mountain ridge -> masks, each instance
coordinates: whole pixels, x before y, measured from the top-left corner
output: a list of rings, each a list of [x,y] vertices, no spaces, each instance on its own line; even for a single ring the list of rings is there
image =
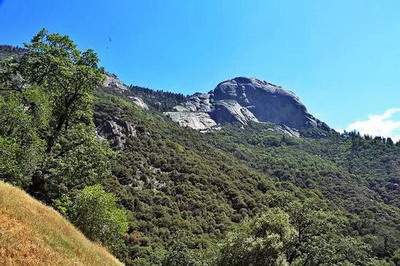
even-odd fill
[[[279,86],[256,78],[238,77],[220,82],[213,90],[207,93],[196,93],[188,97],[187,101],[174,107],[173,110],[165,113],[170,118],[182,126],[200,130],[204,130],[228,123],[238,123],[245,125],[251,122],[255,122],[260,123],[267,122],[288,127],[296,131],[309,128],[319,128],[329,131],[330,129],[325,123],[317,119],[308,112],[306,107],[294,93]]]
[[[221,82],[212,90],[207,93],[197,92],[189,96],[181,96],[180,102],[164,111],[165,115],[181,126],[191,128],[205,132],[211,129],[219,129],[222,125],[230,123],[238,123],[244,125],[252,122],[261,123],[269,122],[275,124],[285,132],[293,136],[300,136],[300,131],[304,129],[314,128],[318,128],[328,132],[332,130],[327,124],[317,119],[307,111],[306,107],[295,94],[294,92],[285,89],[281,86],[253,77],[238,76]],[[149,105],[143,97],[143,94],[139,95],[130,95],[138,93],[136,90],[145,89],[137,86],[127,86],[114,74],[105,72],[106,78],[102,86],[121,95],[125,95],[134,103],[140,107],[145,109],[149,109]],[[7,45],[0,45],[0,58],[14,55],[18,57],[22,56],[26,51],[26,49]],[[162,103],[156,102],[156,106]]]

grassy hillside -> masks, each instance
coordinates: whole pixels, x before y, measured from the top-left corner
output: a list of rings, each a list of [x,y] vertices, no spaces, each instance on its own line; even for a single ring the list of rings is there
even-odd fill
[[[0,181],[0,265],[101,265],[122,265],[119,261],[110,254],[102,247],[88,240],[72,225],[59,214],[57,212],[34,199],[21,190]]]

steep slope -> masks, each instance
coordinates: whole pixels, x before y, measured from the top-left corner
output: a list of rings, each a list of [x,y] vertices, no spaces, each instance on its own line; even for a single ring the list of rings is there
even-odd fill
[[[320,139],[306,137],[294,138],[277,130],[275,124],[251,122],[246,126],[226,125],[221,130],[203,134],[196,130],[180,127],[157,112],[140,109],[126,98],[111,96],[107,90],[98,95],[96,107],[95,121],[98,126],[115,122],[121,129],[109,134],[99,133],[113,142],[123,135],[124,145],[119,145],[120,154],[114,170],[115,178],[107,181],[114,192],[119,195],[124,206],[134,214],[135,227],[131,230],[129,243],[131,258],[144,259],[153,264],[161,263],[154,254],[160,254],[177,242],[184,243],[193,250],[207,249],[212,242],[223,238],[229,231],[232,225],[248,217],[254,216],[288,196],[291,201],[295,199],[302,200],[317,197],[329,203],[332,209],[345,212],[349,219],[347,227],[348,234],[359,237],[372,248],[372,256],[389,257],[399,245],[400,231],[397,227],[400,211],[395,201],[400,190],[392,189],[380,193],[387,185],[397,182],[395,177],[398,167],[386,168],[400,159],[400,151],[398,147],[359,138],[360,147],[367,146],[383,155],[372,157],[368,155],[367,150],[359,155],[352,155],[356,150],[351,137],[333,132]],[[366,172],[362,165],[369,161],[368,172],[372,179],[367,179]],[[372,188],[373,180],[380,180],[381,184]],[[385,167],[387,178],[380,174]],[[386,157],[389,153],[392,157],[390,161]]]
[[[18,189],[0,181],[0,265],[122,265],[119,261],[110,254],[102,247],[88,240],[76,229],[58,213],[52,209],[45,206],[22,191]]]
[[[321,128],[329,131],[329,127],[308,113],[306,108],[292,92],[283,89],[279,86],[253,78],[238,77],[233,79],[221,82],[213,91],[205,94],[201,94],[197,93],[190,97],[188,101],[174,107],[175,111],[166,113],[173,121],[177,122],[181,125],[197,129],[205,129],[213,127],[220,124],[235,123],[247,124],[250,122],[269,122],[298,130],[309,128]]]
[[[274,136],[267,128],[259,124],[254,124],[241,131],[234,127],[227,127],[222,131],[209,134],[216,146],[229,152],[234,151],[233,155],[253,168],[279,179],[289,181],[297,187],[312,190],[316,189],[329,201],[335,206],[345,210],[354,217],[351,225],[355,231],[369,243],[374,253],[385,256],[400,246],[400,231],[398,227],[398,221],[400,217],[400,207],[398,199],[400,195],[399,186],[400,182],[398,174],[400,170],[400,142],[396,145],[381,138],[363,138],[359,135],[354,133],[340,135],[335,133],[328,137],[319,139],[310,138],[294,139]],[[367,239],[373,236],[376,240]]]

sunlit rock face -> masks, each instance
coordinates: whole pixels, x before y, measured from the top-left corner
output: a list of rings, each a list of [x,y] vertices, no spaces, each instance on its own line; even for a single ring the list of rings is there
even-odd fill
[[[250,122],[268,122],[286,126],[293,129],[300,129],[326,126],[307,112],[306,108],[293,93],[276,85],[254,78],[237,77],[233,79],[221,82],[212,92],[202,94],[198,93],[191,96],[188,101],[175,107],[173,112],[166,113],[173,121],[177,122],[181,125],[197,129],[204,129],[227,123],[240,123],[245,125]]]
[[[119,119],[115,117],[111,120],[107,120],[103,121],[99,120],[96,120],[96,133],[99,138],[104,139],[109,139],[111,146],[120,148],[124,148],[127,140],[128,139],[136,136],[137,133],[135,125],[131,122],[124,121]]]
[[[210,117],[208,113],[202,112],[191,112],[185,111],[183,112],[166,112],[165,114],[180,125],[184,127],[189,127],[194,129],[203,130],[211,128],[217,125],[215,121]]]
[[[106,73],[104,82],[103,83],[103,87],[109,90],[116,92],[120,94],[129,93],[129,89],[121,80],[120,81],[116,75],[108,73]],[[127,96],[131,101],[139,107],[143,109],[148,110],[149,108],[147,104],[139,97],[133,96]]]

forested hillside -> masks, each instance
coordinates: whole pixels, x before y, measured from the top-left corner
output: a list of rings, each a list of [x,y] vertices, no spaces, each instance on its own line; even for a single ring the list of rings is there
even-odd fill
[[[0,66],[0,178],[24,189],[37,198],[57,209],[91,239],[102,243],[127,265],[396,265],[400,264],[400,201],[400,144],[388,139],[364,137],[354,133],[340,134],[326,128],[303,129],[299,137],[291,136],[279,125],[270,123],[224,124],[221,129],[202,133],[193,129],[180,127],[161,113],[186,100],[186,96],[130,86],[130,91],[121,93],[104,85],[105,73],[99,66],[96,54],[90,50],[81,52],[67,36],[40,31],[30,42],[23,53],[16,56],[4,56]],[[149,111],[140,107],[128,96],[140,96],[150,107]]]

